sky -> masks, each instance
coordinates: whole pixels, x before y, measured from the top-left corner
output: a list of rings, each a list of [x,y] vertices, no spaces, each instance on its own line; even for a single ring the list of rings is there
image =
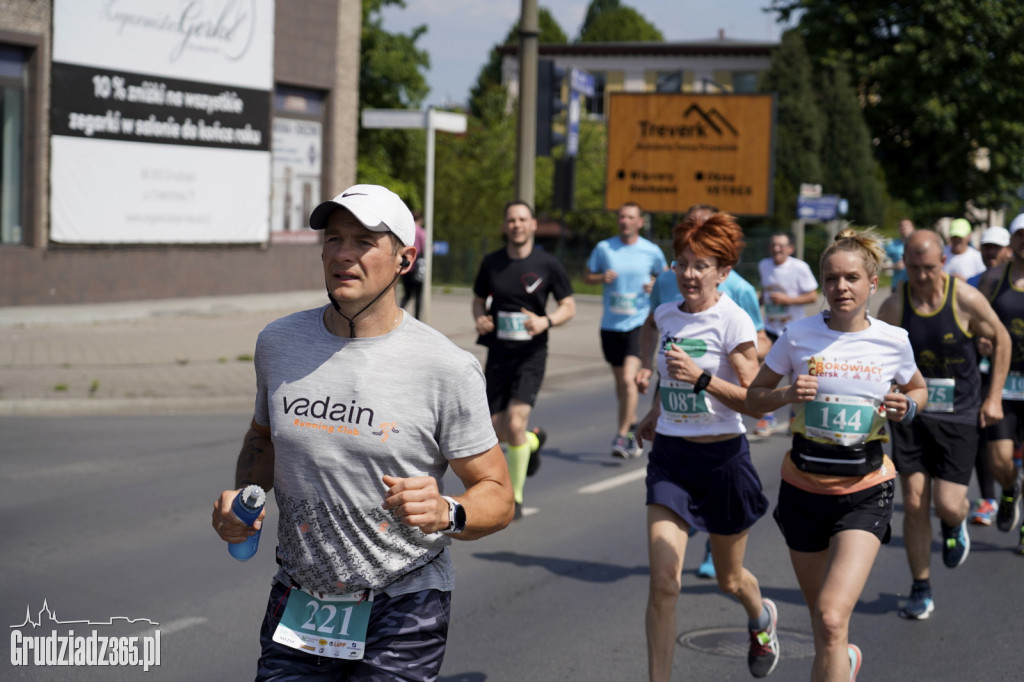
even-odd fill
[[[518,18],[522,0],[406,0],[405,9],[389,7],[382,13],[384,30],[394,33],[407,33],[416,26],[425,24],[429,29],[417,42],[418,47],[430,53],[431,67],[426,76],[431,90],[424,104],[437,106],[465,102],[493,46],[504,39]],[[769,4],[769,0],[623,0],[621,4],[636,10],[662,32],[667,42],[680,42],[715,38],[723,28],[727,38],[760,41],[778,41],[783,28],[761,9]],[[577,37],[590,0],[539,0],[539,5],[548,9],[571,41]]]

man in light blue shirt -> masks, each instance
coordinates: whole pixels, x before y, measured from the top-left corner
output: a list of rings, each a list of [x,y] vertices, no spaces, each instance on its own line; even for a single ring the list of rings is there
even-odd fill
[[[904,245],[906,241],[914,231],[914,226],[911,220],[907,218],[899,220],[898,229],[900,237],[892,240],[885,247],[886,255],[890,262],[886,269],[892,272],[891,289],[894,293],[900,283],[907,281],[907,274],[903,260]]]
[[[611,366],[615,382],[618,405],[618,431],[612,442],[612,456],[625,459],[637,457],[642,453],[633,433],[637,415],[638,392],[635,380],[640,364],[639,332],[650,311],[650,292],[657,275],[667,269],[667,263],[661,248],[639,235],[644,220],[640,205],[630,202],[623,205],[618,212],[620,235],[600,241],[589,256],[584,281],[589,284],[603,284],[603,314],[601,324],[602,349],[606,360]]]

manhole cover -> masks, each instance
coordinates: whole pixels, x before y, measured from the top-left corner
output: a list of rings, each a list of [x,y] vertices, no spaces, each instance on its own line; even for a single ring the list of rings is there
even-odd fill
[[[749,647],[749,634],[747,630],[736,628],[711,628],[682,633],[677,640],[680,645],[709,654],[739,658],[746,658]],[[813,658],[814,654],[813,637],[806,633],[779,629],[780,651],[782,658]]]

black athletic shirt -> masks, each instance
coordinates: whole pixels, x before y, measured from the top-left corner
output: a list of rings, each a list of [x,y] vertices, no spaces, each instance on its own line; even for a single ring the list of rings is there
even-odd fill
[[[520,313],[523,308],[538,315],[546,315],[545,307],[549,294],[558,302],[574,293],[565,267],[551,254],[535,247],[525,259],[512,260],[505,248],[487,255],[482,262],[473,287],[474,294],[485,300],[489,297],[494,297],[488,311],[498,327],[497,311]],[[478,337],[477,343],[488,347],[521,348],[547,344],[548,335],[546,330],[528,341],[499,340],[495,332]]]
[[[990,302],[998,317],[1009,333],[1011,340],[1011,355],[1010,372],[1024,372],[1024,291],[1015,288],[1010,280],[1010,273],[1012,262],[1005,264],[1005,268],[993,293],[990,297]]]
[[[924,378],[951,378],[955,380],[953,413],[934,412],[929,414],[952,422],[976,424],[981,401],[981,377],[978,368],[978,354],[971,334],[961,326],[957,317],[954,304],[957,284],[957,277],[947,276],[942,305],[934,313],[923,315],[915,310],[910,298],[910,286],[904,282],[903,291],[901,325],[908,333],[918,367]],[[934,399],[930,389],[929,400]]]

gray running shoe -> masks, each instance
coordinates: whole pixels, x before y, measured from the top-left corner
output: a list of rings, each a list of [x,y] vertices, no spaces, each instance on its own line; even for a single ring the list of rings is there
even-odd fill
[[[934,610],[934,605],[930,589],[920,589],[912,588],[910,596],[898,614],[904,618],[918,620],[926,620]]]
[[[1021,481],[1019,475],[1015,481],[1012,489],[1008,491],[1004,489],[1000,501],[996,519],[996,524],[999,530],[1004,532],[1008,532],[1014,528],[1020,521],[1020,511]]]
[[[612,440],[611,453],[613,457],[624,459],[631,459],[630,443],[626,436],[618,435]]]
[[[636,458],[641,456],[643,449],[631,431],[627,436],[628,452],[630,458]]]
[[[961,565],[966,559],[970,551],[970,538],[968,533],[965,519],[959,525],[951,527],[941,522],[942,534],[942,556],[944,564],[949,568],[955,568]]]
[[[761,678],[766,677],[773,672],[778,663],[780,655],[780,650],[777,632],[777,607],[771,599],[763,599],[763,603],[770,616],[769,626],[763,631],[750,631],[750,646],[748,652],[748,666],[751,673],[754,677]]]

